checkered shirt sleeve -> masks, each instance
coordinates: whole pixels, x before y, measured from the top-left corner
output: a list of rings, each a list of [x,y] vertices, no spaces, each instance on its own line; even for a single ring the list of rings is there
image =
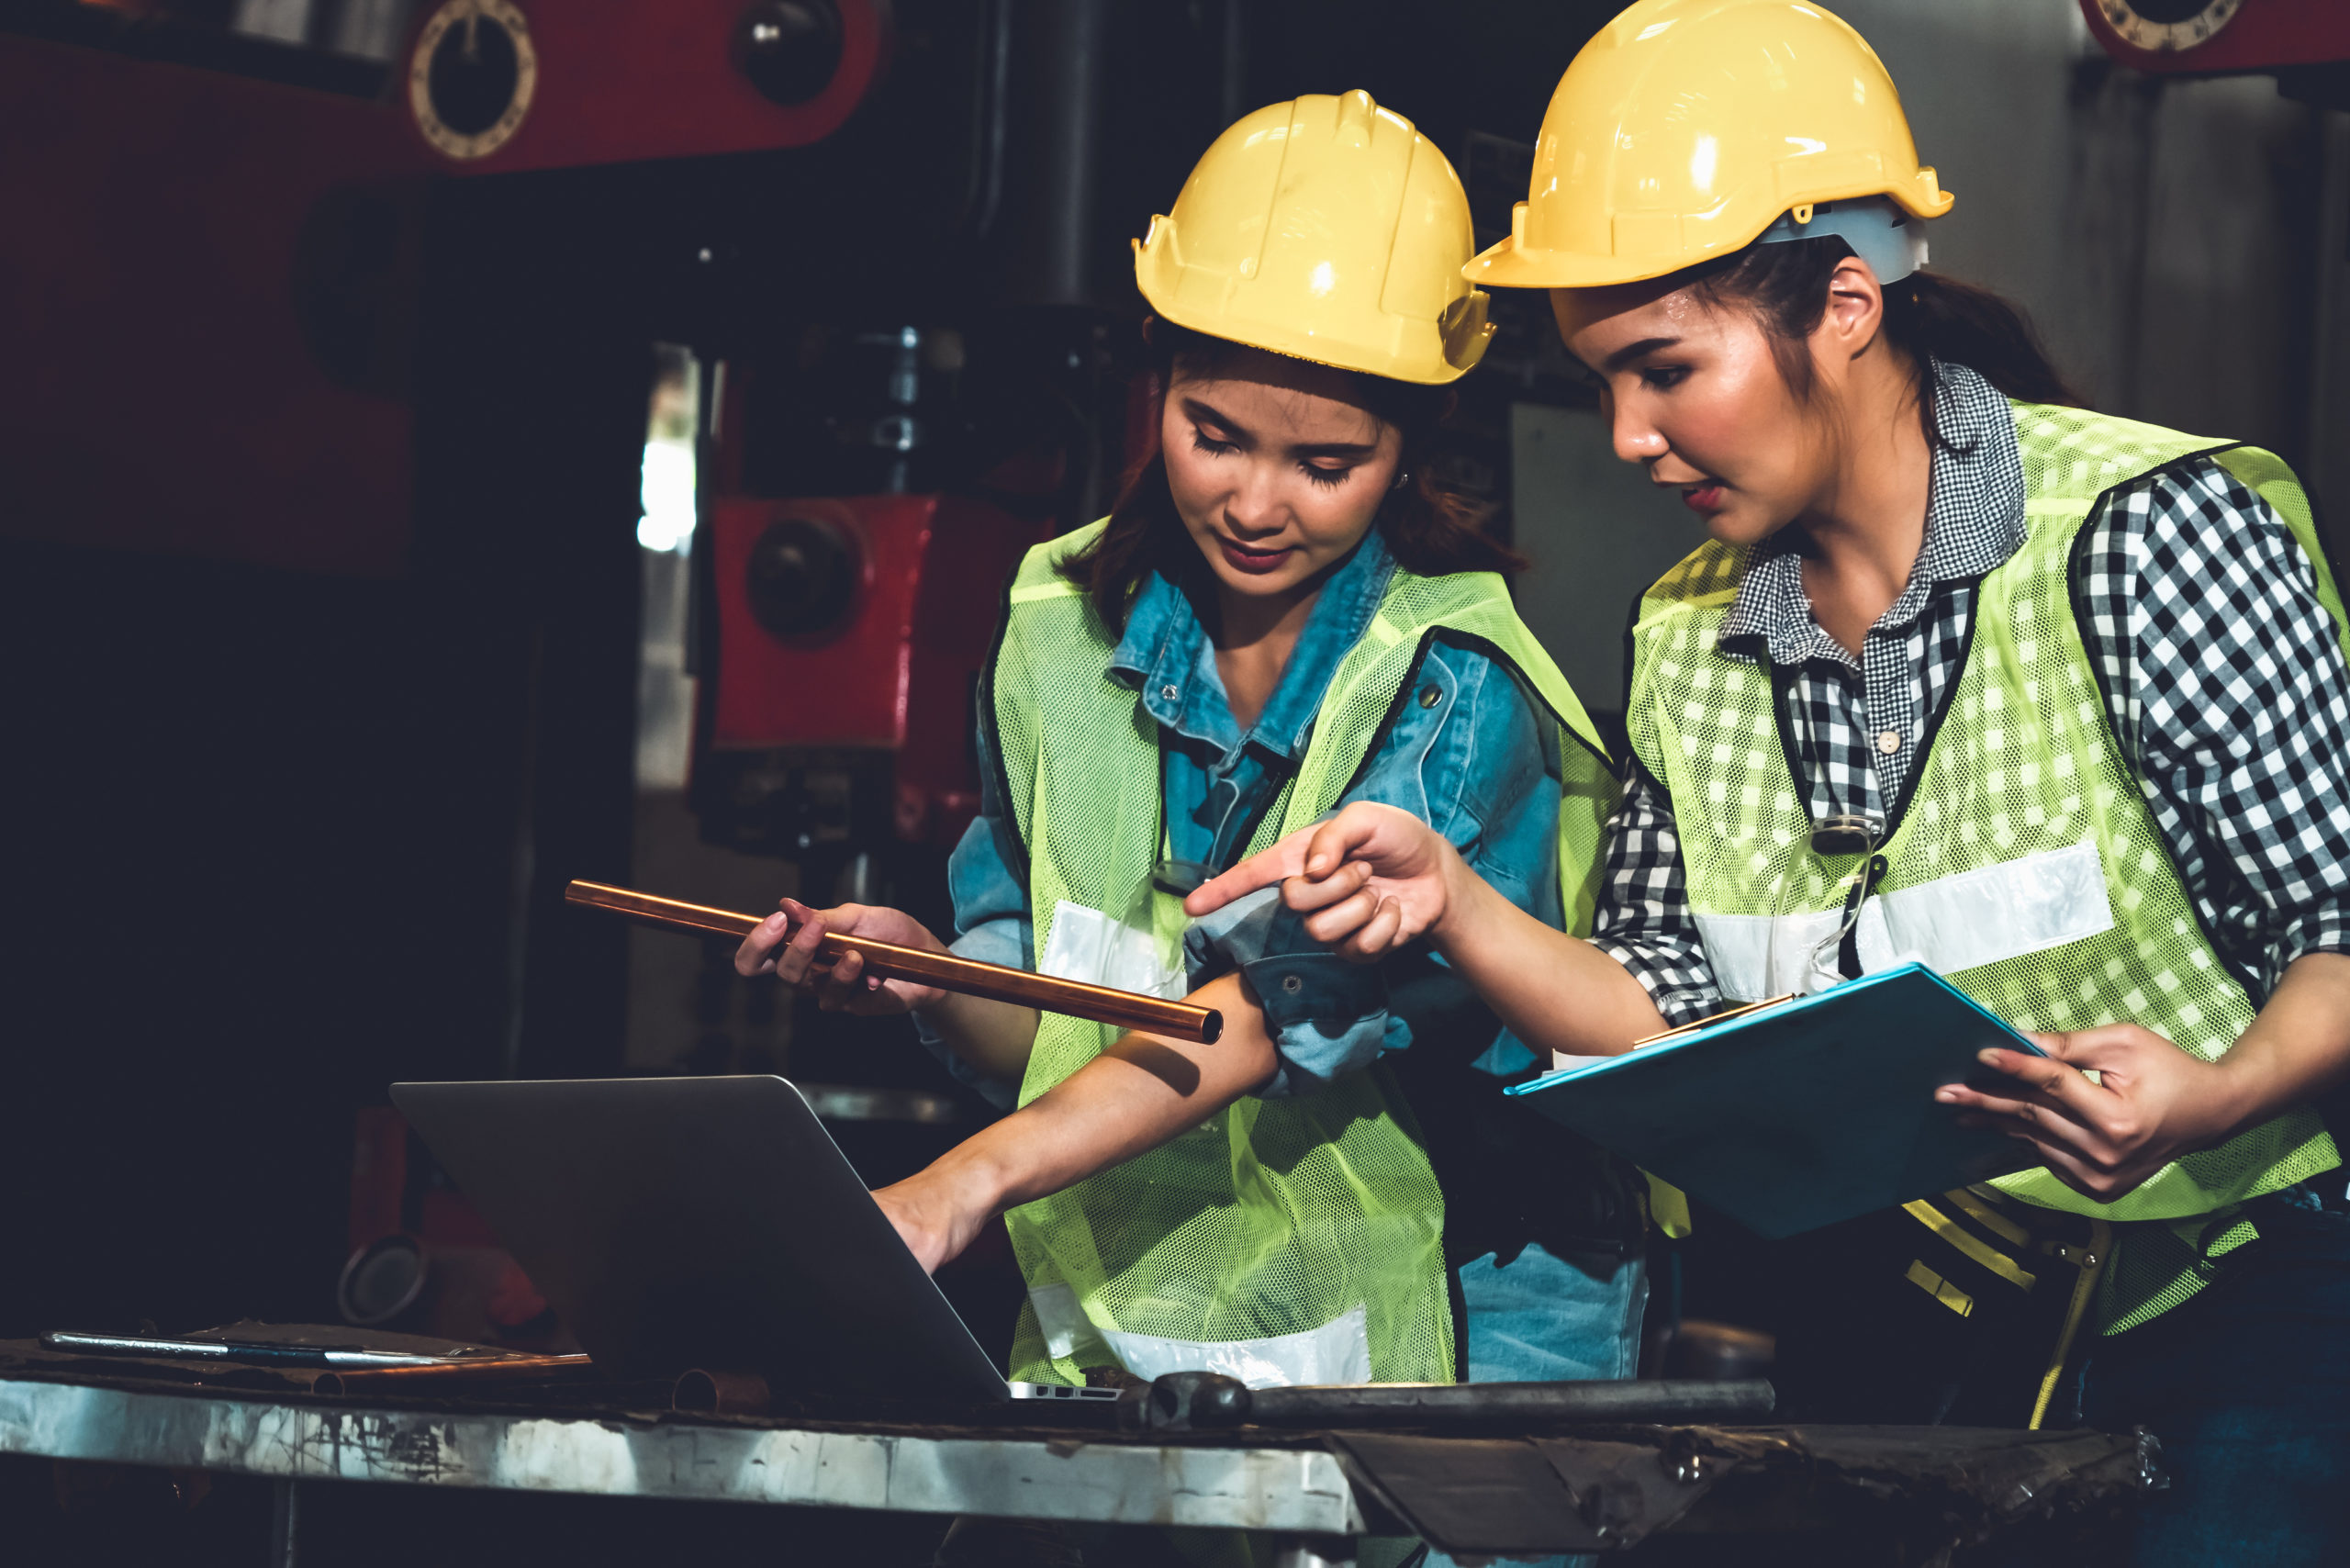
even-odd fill
[[[1607,827],[1606,865],[1591,941],[1641,981],[1668,1024],[1675,1027],[1718,1011],[1720,999],[1689,902],[1684,863],[1669,794],[1636,757],[1631,758],[1624,795]]]
[[[2296,541],[2266,503],[2216,464],[2207,463],[2156,474],[2118,492],[2076,547],[2075,581],[2091,653],[2120,735],[2134,738],[2135,764],[2153,813],[2219,953],[2259,1000],[2267,996],[2291,961],[2311,951],[2350,951],[2350,678],[2333,622],[2316,599],[2312,569]]]

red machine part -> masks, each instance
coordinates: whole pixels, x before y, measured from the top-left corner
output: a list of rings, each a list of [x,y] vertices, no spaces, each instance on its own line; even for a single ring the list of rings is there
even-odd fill
[[[405,1277],[397,1327],[442,1338],[544,1348],[556,1331],[546,1304],[467,1198],[434,1177],[429,1156],[397,1109],[373,1106],[357,1114],[348,1241],[352,1256],[340,1294],[344,1315],[355,1321],[385,1323],[369,1316],[352,1316],[352,1276],[386,1241],[403,1244],[381,1268],[399,1271]],[[372,1286],[380,1292],[387,1282],[380,1274]]]
[[[744,68],[746,39],[762,7],[754,0],[441,0],[420,6],[417,26],[401,58],[399,99],[434,164],[453,172],[490,174],[804,146],[828,136],[849,117],[888,62],[890,34],[880,0],[802,0],[792,14],[821,17],[836,33],[838,55],[828,80],[801,102],[778,102],[762,93]],[[519,57],[498,114],[487,122],[444,121],[432,102],[434,61],[484,49],[486,28],[500,36],[487,41]]]
[[[896,753],[896,828],[904,840],[952,841],[977,810],[977,784],[969,754],[970,700],[992,640],[1003,584],[1025,550],[1050,532],[980,501],[939,494],[801,499],[722,498],[713,504],[711,520],[719,628],[717,687],[710,744],[713,750],[885,749]]]
[[[2107,52],[2124,64],[2147,73],[2203,74],[2259,72],[2350,60],[2350,8],[2334,0],[2078,0],[2090,28]]]
[[[881,0],[820,0],[839,25],[839,57],[829,79],[803,103],[773,103],[744,74],[733,30],[763,0],[453,0],[458,8],[524,15],[535,74],[527,109],[495,150],[455,160],[429,146],[416,125],[408,49],[389,102],[372,101],[103,49],[0,32],[0,135],[10,146],[7,221],[0,224],[0,340],[9,351],[0,386],[0,536],[229,560],[301,571],[388,578],[405,572],[411,531],[411,416],[401,378],[426,191],[434,173],[494,173],[807,145],[840,127],[874,83],[890,52]],[[348,232],[382,230],[398,242],[358,285],[380,297],[381,372],[354,376],[323,364],[298,313],[308,268],[335,255]],[[423,5],[415,40],[450,5]]]
[[[306,230],[330,195],[350,189],[396,207],[420,200],[422,157],[393,113],[375,104],[97,50],[0,35],[0,132],[10,144],[7,222],[0,224],[0,331],[9,372],[0,378],[0,534],[243,561],[308,571],[387,577],[403,570],[409,531],[410,409],[385,390],[339,384],[308,347],[293,300]]]

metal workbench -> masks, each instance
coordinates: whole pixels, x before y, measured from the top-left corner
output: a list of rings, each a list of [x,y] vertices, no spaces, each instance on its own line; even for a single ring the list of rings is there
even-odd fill
[[[1133,1526],[1180,1526],[1269,1532],[1283,1540],[1286,1562],[1346,1562],[1361,1538],[1420,1534],[1457,1551],[1520,1553],[1613,1548],[1666,1533],[1680,1538],[1863,1532],[1911,1562],[1951,1542],[2101,1516],[2123,1506],[2155,1475],[2152,1446],[2132,1436],[1889,1428],[1647,1427],[1448,1437],[1411,1431],[1132,1434],[1102,1426],[1015,1427],[976,1412],[942,1422],[678,1414],[628,1388],[431,1400],[334,1397],[291,1386],[223,1386],[217,1369],[95,1368],[20,1342],[0,1342],[0,1453],[261,1476],[280,1483],[280,1562],[290,1561],[297,1483],[332,1481],[764,1504]],[[276,1374],[244,1370],[230,1380],[266,1385]]]

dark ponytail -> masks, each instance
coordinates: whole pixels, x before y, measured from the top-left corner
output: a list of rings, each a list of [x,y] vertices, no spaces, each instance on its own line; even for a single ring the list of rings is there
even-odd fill
[[[2047,354],[2023,309],[1991,291],[1922,269],[1884,288],[1886,337],[1911,362],[1927,431],[1933,431],[1931,360],[1965,364],[2009,398],[2026,402],[2086,406]],[[1821,238],[1754,245],[1729,258],[1692,271],[1689,286],[1707,303],[1741,305],[1763,326],[1782,375],[1800,400],[1813,395],[1814,366],[1806,343],[1827,312],[1829,278],[1852,248],[1840,237]]]
[[[1363,408],[1401,432],[1401,468],[1409,477],[1382,499],[1374,524],[1399,566],[1425,577],[1468,571],[1516,572],[1525,561],[1482,531],[1476,508],[1436,480],[1429,459],[1438,425],[1451,404],[1450,389],[1348,372]],[[1175,583],[1197,562],[1198,553],[1174,507],[1154,416],[1145,453],[1125,476],[1102,532],[1091,544],[1060,563],[1061,575],[1083,589],[1113,635],[1122,633],[1136,596],[1153,569]],[[1245,365],[1248,356],[1263,352],[1156,319],[1149,326],[1156,384],[1162,396],[1178,361],[1192,374],[1213,376]]]

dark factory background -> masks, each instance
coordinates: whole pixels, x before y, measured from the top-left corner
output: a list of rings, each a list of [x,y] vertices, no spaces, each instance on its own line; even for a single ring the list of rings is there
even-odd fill
[[[943,923],[944,854],[972,809],[968,702],[1005,571],[1025,543],[1098,515],[1139,441],[1141,342],[1128,248],[1221,127],[1263,102],[1360,86],[1417,122],[1462,169],[1483,225],[1505,228],[1549,92],[1613,0],[192,0],[111,6],[0,0],[0,633],[6,1063],[0,1330],[330,1317],[353,1241],[418,1225],[431,1195],[375,1111],[396,1079],[787,1070],[810,1083],[868,1177],[898,1175],[980,1114],[898,1027],[812,1019],[730,970],[731,952],[565,908],[565,882],[586,877],[756,911],[785,891],[894,899]],[[2330,500],[2344,487],[2343,268],[2350,244],[2350,145],[2324,70],[2188,81],[2114,64],[2071,0],[1852,0],[1840,8],[1885,54],[1958,212],[1933,233],[1935,265],[2020,297],[2101,408],[2276,447]],[[1535,296],[1502,297],[1504,336],[1453,416],[1446,473],[1536,560],[1520,602],[1595,708],[1615,707],[1628,596],[1695,536],[1615,462]]]

